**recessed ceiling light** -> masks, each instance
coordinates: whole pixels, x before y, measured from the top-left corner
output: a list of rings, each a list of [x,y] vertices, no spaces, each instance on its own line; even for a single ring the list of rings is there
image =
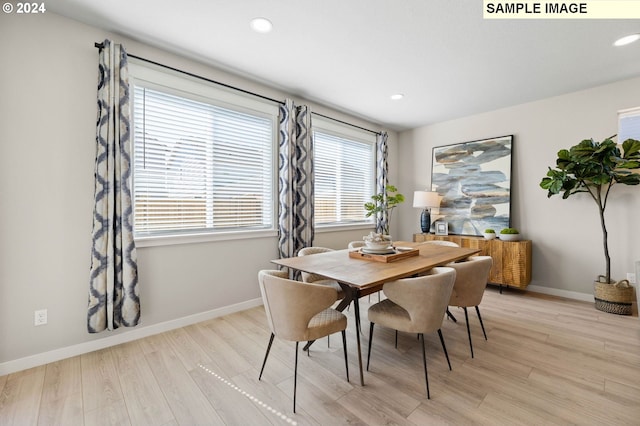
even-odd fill
[[[640,33],[635,33],[637,34],[633,34],[625,36],[619,39],[614,42],[614,46],[618,46],[617,47],[626,45],[634,42],[640,40]]]
[[[259,17],[251,20],[250,25],[251,28],[255,31],[261,33],[268,33],[272,30],[273,26],[271,22],[268,19]]]
[[[398,93],[390,96],[391,99],[394,100],[400,100],[404,98],[404,94],[400,93]]]

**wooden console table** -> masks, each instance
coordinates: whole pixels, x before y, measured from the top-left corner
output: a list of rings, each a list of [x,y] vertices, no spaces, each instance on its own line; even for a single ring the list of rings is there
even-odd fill
[[[531,280],[531,268],[532,244],[531,240],[513,241],[502,241],[498,239],[487,240],[482,237],[454,235],[439,235],[418,233],[413,236],[414,242],[421,242],[433,240],[444,240],[454,242],[465,248],[476,248],[482,250],[478,255],[492,256],[493,260],[493,265],[489,277],[489,283],[525,289]]]

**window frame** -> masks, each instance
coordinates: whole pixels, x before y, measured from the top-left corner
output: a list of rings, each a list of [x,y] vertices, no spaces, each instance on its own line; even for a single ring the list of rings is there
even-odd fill
[[[200,229],[145,235],[136,235],[134,230],[134,238],[137,247],[141,247],[229,240],[278,236],[278,172],[277,162],[278,158],[278,126],[279,104],[265,99],[211,83],[205,80],[131,58],[129,65],[130,95],[130,120],[132,169],[135,164],[134,117],[134,89],[136,85],[216,106],[269,119],[272,128],[271,143],[271,166],[270,175],[271,197],[271,227],[264,229],[230,230]],[[132,202],[135,216],[135,170],[132,174]]]
[[[369,145],[372,161],[370,175],[370,182],[373,193],[366,196],[366,200],[375,193],[377,172],[377,147],[376,134],[370,131],[358,128],[346,123],[341,122],[320,116],[313,116],[312,121],[312,132],[314,140],[314,150],[317,142],[315,134],[317,132]],[[316,218],[314,214],[314,225],[316,233],[365,229],[369,229],[375,226],[375,220],[373,217],[367,218],[360,222],[354,222],[323,224],[319,224],[315,222]],[[314,197],[318,196],[314,187]],[[363,203],[362,212],[366,214]],[[317,166],[314,164],[314,174]],[[314,151],[314,163],[316,158]],[[314,200],[314,205],[318,204]]]

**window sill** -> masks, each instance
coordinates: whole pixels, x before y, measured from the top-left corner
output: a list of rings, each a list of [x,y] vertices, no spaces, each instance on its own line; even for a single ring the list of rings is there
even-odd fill
[[[135,238],[136,249],[137,248],[183,244],[190,244],[211,242],[235,240],[273,237],[277,237],[278,234],[276,230],[264,230],[262,231],[252,231],[240,232],[236,231],[227,233],[206,233],[162,236],[140,237]]]
[[[322,233],[335,232],[355,230],[370,229],[375,229],[375,224],[369,223],[367,224],[363,224],[341,225],[336,225],[316,226],[315,231],[317,233]]]
[[[201,233],[178,235],[135,237],[136,248],[140,248],[184,244],[192,244],[223,241],[262,238],[269,238],[273,237],[277,238],[278,234],[277,230],[266,230],[262,231],[255,231],[220,233]],[[320,233],[338,232],[367,229],[370,230],[376,227],[372,224],[356,224],[352,225],[335,225],[316,227],[315,232]]]

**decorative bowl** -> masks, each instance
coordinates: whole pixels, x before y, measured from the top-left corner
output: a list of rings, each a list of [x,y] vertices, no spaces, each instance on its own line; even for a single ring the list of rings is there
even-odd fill
[[[377,250],[382,250],[388,248],[390,245],[390,241],[365,241],[366,248]]]
[[[487,240],[491,240],[496,238],[496,233],[483,233],[484,238]]]
[[[521,235],[519,234],[500,234],[499,238],[503,241],[518,241],[521,239]]]
[[[388,235],[384,235],[380,233],[376,233],[372,231],[367,236],[363,237],[364,243],[365,241],[366,248],[374,250],[382,250],[388,248],[391,244],[391,237]]]

